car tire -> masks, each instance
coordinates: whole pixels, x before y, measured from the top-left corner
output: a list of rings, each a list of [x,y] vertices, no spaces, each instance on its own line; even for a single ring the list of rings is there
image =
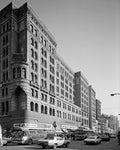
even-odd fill
[[[32,139],[29,139],[28,141],[28,145],[34,144],[33,143]]]
[[[42,145],[42,148],[45,149],[47,147],[44,145]]]
[[[56,149],[57,148],[57,144],[56,143],[53,145],[53,149]]]
[[[66,143],[67,144],[63,144],[65,145],[63,146],[67,148],[69,144],[70,143]]]

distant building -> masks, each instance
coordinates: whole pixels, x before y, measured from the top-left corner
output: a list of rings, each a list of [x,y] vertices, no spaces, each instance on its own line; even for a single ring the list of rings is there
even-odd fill
[[[109,132],[108,123],[109,116],[105,114],[102,114],[101,117],[101,133],[108,133]]]
[[[94,130],[95,130],[96,126],[96,93],[90,84],[89,89],[89,127]]]
[[[82,124],[80,125],[84,126],[89,127],[89,87],[88,89],[89,84],[87,80],[84,75],[80,72],[76,72],[75,74],[75,78],[74,81],[75,79],[74,92],[74,100],[75,104],[81,108],[82,118]]]
[[[110,115],[108,121],[108,125],[110,132],[116,133],[119,127],[119,122],[117,117],[112,115]]]
[[[98,122],[98,132],[101,132],[101,101],[97,99],[96,100],[96,119]]]

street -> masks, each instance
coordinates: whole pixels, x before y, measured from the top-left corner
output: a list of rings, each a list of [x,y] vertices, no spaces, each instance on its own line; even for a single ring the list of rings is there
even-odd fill
[[[86,145],[82,142],[84,141],[72,141],[68,148],[57,148],[57,150],[120,150],[120,145],[118,145],[117,140],[118,139],[111,139],[111,141],[109,142],[102,142],[101,144],[97,145]],[[38,145],[10,145],[6,146],[0,147],[0,150],[34,150],[43,149]],[[49,148],[49,150],[51,150],[51,148]],[[48,149],[44,149],[47,150],[48,150]]]

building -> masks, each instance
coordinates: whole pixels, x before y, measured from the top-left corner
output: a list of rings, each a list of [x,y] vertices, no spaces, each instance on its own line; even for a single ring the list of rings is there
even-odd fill
[[[117,117],[112,115],[110,115],[108,121],[108,127],[110,131],[108,132],[115,133],[118,131],[119,126],[119,122]]]
[[[81,124],[81,107],[74,104],[74,73],[66,64],[57,54],[57,44],[54,38],[43,23],[39,19],[30,6],[26,3],[18,8],[11,3],[0,11],[0,124],[5,128],[9,128],[15,126],[39,127],[44,129],[48,128],[52,128],[53,121],[57,123],[57,127],[61,128],[74,129],[78,128]],[[88,125],[88,102],[87,97],[82,104],[86,102],[85,108],[83,109],[86,117],[86,125]]]
[[[98,133],[101,133],[101,101],[97,99],[96,100],[96,119],[98,122]]]
[[[81,126],[89,127],[89,87],[88,89],[89,84],[87,80],[84,75],[80,72],[76,72],[75,74],[75,78],[74,81],[75,79],[74,91],[75,95],[74,93],[75,97],[74,100],[75,104],[81,108],[82,118],[82,122]]]
[[[89,89],[89,127],[94,130],[97,130],[95,129],[96,127],[96,93],[90,84]]]
[[[102,114],[101,117],[101,132],[104,133],[108,133],[109,131],[108,123],[109,117],[108,115],[104,114]]]

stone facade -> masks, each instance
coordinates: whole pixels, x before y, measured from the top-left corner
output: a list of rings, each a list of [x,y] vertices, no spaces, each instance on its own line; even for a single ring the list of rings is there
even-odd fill
[[[45,128],[51,128],[53,122],[56,121],[57,125],[61,128],[68,128],[75,129],[81,125],[81,107],[74,105],[74,87],[73,89],[74,83],[73,81],[74,77],[74,73],[58,55],[56,51],[57,47],[57,44],[54,38],[43,23],[41,22],[32,9],[26,3],[19,8],[14,7],[12,3],[11,3],[0,11],[0,76],[0,124],[5,128],[9,128],[15,126],[31,126]]]

